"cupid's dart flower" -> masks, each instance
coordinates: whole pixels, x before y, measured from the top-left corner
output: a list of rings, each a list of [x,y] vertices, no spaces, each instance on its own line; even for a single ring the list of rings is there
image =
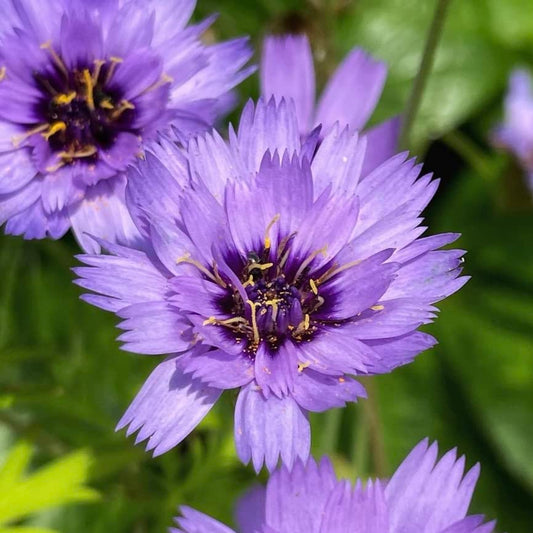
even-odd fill
[[[315,75],[312,51],[306,35],[284,35],[282,36],[268,36],[264,41],[260,69],[261,93],[266,99],[275,96],[278,100],[283,97],[294,99],[302,136],[309,134],[314,127],[321,125],[324,134],[337,122],[342,126],[348,125],[354,130],[362,130],[375,109],[381,95],[387,74],[387,69],[384,63],[376,60],[360,48],[354,48],[341,63],[331,77],[317,101],[315,99]],[[395,117],[369,129],[366,133],[368,140],[367,149],[362,171],[363,177],[396,153],[400,126],[399,118]]]
[[[212,20],[191,26],[186,26],[195,5],[194,0],[145,1],[49,0],[39,3],[28,0],[5,0],[2,4],[2,19],[0,26],[0,224],[6,223],[6,233],[23,235],[27,238],[61,237],[71,225],[81,245],[90,251],[97,251],[95,244],[84,232],[118,242],[136,242],[138,233],[124,206],[125,178],[121,172],[141,154],[145,142],[155,137],[156,132],[175,126],[181,136],[208,129],[231,100],[231,89],[251,72],[241,69],[251,54],[245,38],[208,46],[199,39]]]
[[[290,466],[297,457],[308,458],[311,434],[306,413],[340,407],[365,395],[363,387],[351,376],[384,373],[409,362],[420,352],[432,346],[436,340],[416,328],[433,320],[437,309],[432,305],[460,288],[467,279],[460,275],[462,250],[436,250],[458,238],[454,233],[421,238],[420,214],[435,192],[438,183],[427,176],[419,178],[420,168],[404,154],[394,157],[359,182],[366,141],[348,130],[328,133],[318,148],[310,138],[302,145],[294,107],[282,100],[279,106],[273,101],[246,105],[237,134],[231,131],[229,144],[214,132],[191,141],[186,156],[170,143],[159,145],[128,176],[127,203],[138,226],[154,248],[145,252],[104,244],[112,255],[84,255],[79,258],[89,266],[77,268],[78,284],[99,294],[85,295],[86,300],[123,317],[125,350],[149,354],[176,353],[156,367],[118,426],[128,426],[128,434],[139,430],[137,441],[149,438],[148,448],[159,455],[176,445],[198,424],[225,389],[240,388],[235,411],[235,439],[239,457],[259,470],[264,463],[272,470],[280,457]]]
[[[416,446],[398,468],[390,480],[368,481],[365,485],[358,479],[354,487],[348,480],[338,480],[327,456],[318,465],[312,458],[305,464],[298,460],[291,472],[284,466],[272,474],[265,487],[257,487],[242,498],[237,507],[238,533],[493,533],[496,522],[485,523],[482,515],[466,515],[479,474],[479,464],[464,474],[465,457],[457,458],[456,450],[449,451],[437,462],[437,443],[429,446],[426,439]],[[181,515],[174,520],[178,528],[171,528],[170,533],[235,533],[231,529],[210,517],[188,507],[181,507]]]
[[[507,149],[517,158],[528,177],[529,188],[533,191],[533,91],[531,75],[525,70],[515,70],[510,76],[508,92],[505,99],[505,113],[503,123],[493,131],[493,140],[495,145]]]

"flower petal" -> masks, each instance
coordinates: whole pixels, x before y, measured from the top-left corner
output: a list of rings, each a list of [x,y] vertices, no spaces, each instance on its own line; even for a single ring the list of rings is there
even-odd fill
[[[361,49],[356,48],[344,59],[330,79],[319,100],[316,114],[315,123],[323,125],[324,131],[328,131],[337,120],[341,125],[348,124],[352,129],[361,130],[372,113],[382,92],[387,73],[385,64],[375,60]]]
[[[118,424],[117,430],[128,426],[127,436],[139,430],[135,443],[148,439],[147,450],[153,450],[154,457],[166,452],[181,442],[198,424],[202,420],[219,398],[222,390],[209,387],[183,373],[179,363],[174,356],[159,364],[150,375],[134,400]]]
[[[261,95],[268,100],[273,95],[279,102],[283,96],[294,101],[301,133],[306,135],[310,129],[315,100],[315,76],[312,53],[308,39],[305,35],[287,35],[283,36],[268,36],[264,39],[260,71]]]
[[[235,412],[235,439],[238,457],[246,464],[251,460],[257,473],[264,464],[271,472],[275,467],[280,456],[284,464],[291,468],[297,457],[306,461],[310,450],[310,427],[306,415],[291,397],[279,398],[271,395],[267,400],[254,382],[241,389],[238,397]]]
[[[187,506],[181,506],[179,510],[182,516],[175,517],[175,522],[181,529],[173,529],[169,530],[173,533],[235,533],[234,531],[214,519]]]

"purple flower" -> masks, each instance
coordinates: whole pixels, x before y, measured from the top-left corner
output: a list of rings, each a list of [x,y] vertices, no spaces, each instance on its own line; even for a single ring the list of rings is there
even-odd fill
[[[337,121],[341,126],[348,125],[353,129],[362,130],[373,112],[381,95],[387,74],[386,65],[374,59],[359,48],[354,48],[338,67],[327,84],[315,105],[315,75],[310,44],[305,35],[268,36],[264,42],[260,71],[262,95],[267,98],[273,95],[277,98],[285,97],[294,99],[302,136],[307,134],[320,123],[325,134]],[[396,117],[371,128],[367,133],[368,143],[362,174],[364,176],[396,153],[400,122]]]
[[[240,533],[493,533],[496,522],[485,523],[482,515],[466,515],[479,474],[478,463],[464,475],[465,457],[457,458],[455,449],[448,452],[437,462],[437,443],[428,446],[427,438],[416,446],[398,468],[390,480],[368,481],[365,486],[359,479],[353,488],[348,480],[337,480],[330,461],[326,456],[318,465],[311,458],[305,465],[298,460],[291,472],[284,466],[273,473],[265,487],[258,487],[250,492],[239,502],[236,515]],[[181,507],[181,516],[175,519],[178,529],[171,528],[170,533],[235,533],[230,529],[209,516],[187,507]]]
[[[494,143],[511,151],[517,158],[528,175],[530,188],[533,192],[533,90],[529,73],[524,70],[515,70],[510,76],[508,92],[504,103],[505,111],[504,122],[493,133]]]
[[[417,354],[435,344],[433,337],[416,329],[432,321],[437,310],[432,304],[459,289],[467,279],[460,275],[462,250],[436,250],[458,238],[454,233],[421,238],[420,214],[438,188],[429,175],[419,178],[420,166],[402,154],[387,161],[363,180],[359,180],[366,142],[348,129],[332,128],[317,148],[315,135],[302,144],[295,109],[283,100],[278,106],[274,100],[246,105],[237,134],[230,130],[229,144],[214,132],[191,141],[185,156],[168,141],[154,147],[137,170],[129,171],[127,197],[134,220],[154,249],[144,252],[114,245],[105,245],[113,255],[84,255],[79,258],[89,266],[77,268],[78,284],[99,294],[84,296],[91,303],[120,315],[124,348],[141,354],[174,354],[156,368],[118,425],[138,433],[137,442],[149,438],[148,448],[159,455],[176,445],[197,425],[225,389],[240,388],[235,411],[235,437],[238,456],[259,470],[264,463],[272,470],[280,457],[290,466],[296,458],[307,459],[311,436],[306,412],[332,409],[365,395],[363,387],[350,376],[383,373],[413,360]]]
[[[246,38],[208,46],[199,39],[212,20],[186,27],[195,5],[195,0],[142,1],[134,0],[4,0],[2,4],[2,18],[0,25],[0,224],[6,223],[6,233],[23,235],[27,238],[61,237],[71,225],[82,247],[89,251],[98,251],[95,243],[84,232],[120,242],[134,242],[140,237],[127,212],[124,202],[125,177],[121,173],[142,152],[144,143],[172,125],[182,137],[210,128],[217,116],[232,102],[231,89],[250,73],[250,69],[240,70],[251,55]]]

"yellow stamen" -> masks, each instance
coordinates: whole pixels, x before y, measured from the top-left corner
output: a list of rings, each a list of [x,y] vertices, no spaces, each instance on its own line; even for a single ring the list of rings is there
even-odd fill
[[[110,99],[108,98],[104,98],[99,104],[101,108],[106,109],[114,109],[114,107]]]
[[[214,277],[218,280],[218,284],[223,287],[227,287],[227,285],[223,279],[221,277],[219,272],[218,267],[215,261],[213,261],[212,266],[213,273]]]
[[[97,153],[97,149],[94,145],[89,145],[80,150],[74,151],[64,151],[57,154],[61,159],[67,159],[65,160],[73,159],[89,157]]]
[[[95,66],[94,70],[92,74],[92,80],[94,86],[98,81],[100,74],[102,66],[106,63],[105,60],[94,60],[94,64]]]
[[[119,106],[115,109],[111,115],[111,120],[116,120],[123,112],[127,110],[131,110],[135,109],[135,106],[130,102],[126,100],[122,100],[119,104]]]
[[[264,245],[266,250],[269,250],[271,245],[271,240],[269,235],[270,231],[275,223],[279,221],[280,217],[280,215],[278,212],[273,218],[267,226],[266,231],[265,229]]]
[[[257,263],[252,263],[249,268],[251,270],[260,269],[258,270],[264,271],[262,270],[267,270],[273,266],[273,263],[263,263],[265,264]]]
[[[159,80],[148,87],[141,92],[140,95],[143,95],[147,93],[157,89],[162,86],[166,84],[171,83],[174,81],[172,77],[166,74],[163,74]]]
[[[305,314],[304,317],[304,330],[308,330],[310,325],[310,316],[309,314]]]
[[[104,85],[106,85],[111,79],[113,75],[117,65],[123,62],[123,59],[119,57],[113,56],[111,58],[110,56],[111,65],[106,75],[106,77],[104,81]]]
[[[280,303],[284,300],[280,298],[276,298],[278,299],[273,299],[265,301],[265,305],[273,307],[272,308],[272,319],[275,323],[277,316],[279,310],[278,303]]]
[[[6,67],[4,66],[3,65],[0,69],[0,83],[4,78],[5,80],[6,74]]]
[[[212,316],[205,320],[204,319],[203,325],[219,325],[232,327],[231,326],[236,323],[243,323],[248,325],[248,321],[242,317],[233,317],[228,319],[220,320],[213,316]]]
[[[93,85],[93,81],[90,73],[88,69],[85,69],[82,71],[83,81],[86,86],[86,96],[85,94],[87,105],[92,112],[95,108],[93,90],[94,86]]]
[[[12,143],[16,148],[24,140],[29,137],[35,134],[40,133],[48,129],[49,124],[42,124],[31,129],[27,131],[23,134],[15,136],[11,138]]]
[[[253,276],[251,274],[248,279],[243,283],[243,288],[245,288],[254,284]]]
[[[298,371],[299,373],[303,372],[304,369],[309,367],[311,363],[308,361],[306,361],[306,362],[298,364]]]
[[[46,169],[45,170],[50,173],[52,173],[56,171],[60,168],[64,166],[65,166],[66,162],[65,161],[61,161],[56,164],[51,166],[46,167]]]
[[[294,277],[295,282],[296,281],[307,267],[319,254],[323,254],[325,257],[327,250],[327,245],[326,245],[320,249],[316,250],[309,255],[302,263],[296,273]]]
[[[258,305],[257,303],[247,299],[246,303],[250,306],[251,310],[252,327],[254,342],[254,346],[258,346],[260,342],[260,337],[258,328],[257,324],[256,309]]]
[[[61,58],[55,51],[52,46],[51,40],[46,42],[39,47],[42,49],[48,50],[54,61],[56,65],[68,80],[69,75],[68,70],[66,66]]]
[[[77,94],[75,91],[71,91],[70,93],[66,94],[59,94],[54,97],[53,100],[56,104],[63,105],[67,105],[69,104],[76,98]]]
[[[61,131],[65,131],[67,127],[64,121],[57,121],[52,124],[49,128],[47,132],[41,134],[47,140],[52,136],[58,132]]]
[[[335,265],[330,269],[323,274],[316,282],[319,285],[330,279],[336,275],[361,263],[361,260],[357,260],[345,264],[339,267]]]
[[[188,252],[181,257],[176,260],[176,264],[187,263],[192,265],[197,268],[210,279],[216,283],[220,285],[220,280],[215,277],[206,267],[199,262],[191,258]]]
[[[373,305],[375,306],[371,306],[371,309],[375,311],[380,311],[384,309],[384,306],[382,305]]]
[[[312,291],[315,295],[318,295],[318,289],[316,284],[314,280],[312,279],[310,279],[309,282],[310,287]]]

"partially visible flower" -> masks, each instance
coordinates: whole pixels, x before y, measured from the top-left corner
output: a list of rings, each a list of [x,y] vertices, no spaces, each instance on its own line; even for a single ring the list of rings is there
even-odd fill
[[[61,237],[71,225],[81,245],[89,251],[97,251],[97,245],[84,232],[120,242],[135,242],[139,235],[124,205],[125,177],[120,173],[142,153],[144,144],[172,125],[182,137],[210,128],[217,117],[230,105],[232,88],[251,72],[242,68],[252,54],[245,38],[207,46],[199,39],[212,20],[186,27],[195,5],[195,0],[48,0],[41,2],[30,0],[3,0],[0,26],[0,224],[6,223],[6,233],[23,235],[27,238]]]
[[[533,93],[532,80],[530,74],[524,70],[515,70],[510,76],[508,92],[505,99],[504,108],[504,121],[493,133],[493,140],[496,145],[509,150],[516,157],[527,174],[530,187],[533,192]]]
[[[309,455],[310,433],[307,411],[324,411],[365,395],[365,390],[351,375],[384,373],[409,362],[436,341],[417,328],[432,321],[437,310],[433,304],[458,290],[467,280],[460,276],[463,250],[437,250],[457,238],[456,233],[418,238],[425,230],[419,216],[434,194],[438,183],[429,176],[419,177],[421,167],[401,153],[359,181],[366,142],[348,129],[333,128],[316,148],[316,137],[302,143],[294,107],[282,100],[279,105],[273,100],[246,105],[237,134],[231,130],[228,144],[217,134],[206,134],[190,142],[186,156],[169,142],[154,146],[144,162],[129,172],[127,196],[131,214],[153,249],[143,252],[120,246],[105,245],[113,255],[79,257],[88,267],[76,268],[80,285],[99,294],[84,296],[91,303],[121,316],[125,349],[146,354],[176,353],[156,368],[121,421],[120,427],[129,426],[128,434],[139,430],[137,442],[149,438],[148,447],[159,455],[177,444],[197,425],[225,389],[240,388],[235,411],[235,439],[239,457],[259,470],[264,463],[272,470],[280,458],[289,465]]]
[[[354,48],[342,62],[329,80],[317,102],[315,102],[315,74],[311,49],[308,39],[305,35],[285,35],[283,36],[268,36],[264,41],[260,68],[261,90],[263,96],[268,99],[270,96],[292,98],[295,103],[302,136],[309,134],[314,127],[321,125],[323,134],[329,131],[337,121],[341,127],[347,125],[356,130],[362,130],[375,109],[381,95],[387,74],[387,69],[384,63],[376,60],[360,48]],[[362,172],[363,177],[396,153],[400,124],[399,118],[395,117],[369,129],[366,133],[368,141]]]
[[[479,474],[479,464],[464,474],[465,456],[458,458],[455,449],[448,452],[437,462],[437,443],[428,446],[427,438],[416,446],[398,468],[390,480],[367,481],[366,486],[358,479],[354,487],[348,480],[337,480],[330,461],[326,456],[318,465],[312,458],[305,464],[298,460],[291,472],[284,466],[272,474],[265,488],[258,487],[250,492],[238,503],[237,512],[238,533],[493,533],[496,522],[485,523],[482,515],[466,515]],[[171,528],[169,533],[235,533],[231,529],[210,517],[188,507],[180,507],[181,516],[175,519],[178,528]]]

